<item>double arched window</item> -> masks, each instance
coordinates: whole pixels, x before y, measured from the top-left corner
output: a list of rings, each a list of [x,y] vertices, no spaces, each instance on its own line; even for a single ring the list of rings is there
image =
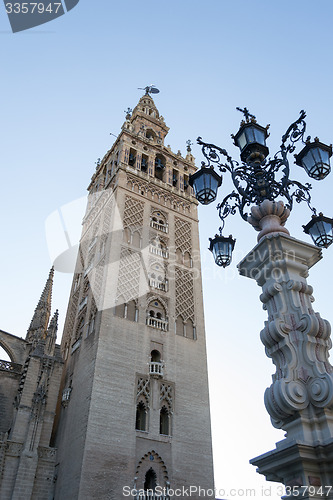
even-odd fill
[[[137,404],[136,411],[136,430],[142,431],[146,431],[147,429],[147,408],[146,404],[142,401],[141,401]]]
[[[168,331],[168,321],[165,308],[159,300],[154,299],[149,303],[147,311],[146,324],[151,327],[164,331]]]
[[[115,307],[115,315],[121,318],[123,318],[128,319],[128,320],[137,322],[138,320],[138,311],[137,304],[135,300],[132,300],[127,302],[121,297],[120,296]]]
[[[170,412],[166,405],[163,405],[160,411],[160,434],[163,435],[170,435]]]

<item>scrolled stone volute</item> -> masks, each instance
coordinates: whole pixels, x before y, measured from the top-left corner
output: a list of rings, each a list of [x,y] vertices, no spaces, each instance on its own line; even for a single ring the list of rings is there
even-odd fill
[[[240,274],[255,279],[262,288],[260,299],[269,316],[260,335],[267,356],[273,360],[276,370],[272,377],[272,383],[265,393],[265,405],[274,426],[287,431],[287,439],[301,439],[311,445],[319,440],[324,443],[326,439],[333,439],[333,368],[329,361],[329,350],[332,345],[330,336],[331,330],[330,324],[313,310],[313,288],[306,281],[309,268],[321,259],[321,251],[312,245],[300,241],[278,231],[263,237],[256,246],[241,262],[238,266]],[[263,227],[262,220],[273,215],[266,215],[272,207],[272,201],[254,208],[252,212]],[[320,423],[316,429],[308,423],[313,414]],[[275,209],[284,221],[283,204]]]
[[[283,428],[283,425],[286,420],[297,412],[305,409],[309,404],[309,398],[306,386],[303,381],[294,380],[288,381],[281,379],[275,381],[265,392],[264,402],[267,410],[271,417],[274,427]]]
[[[277,202],[268,200],[264,200],[259,206],[255,206],[251,208],[251,214],[247,220],[257,231],[260,231],[257,238],[258,242],[267,234],[276,233],[281,233],[290,234],[288,230],[284,226],[290,214],[290,210],[284,206],[282,201]]]

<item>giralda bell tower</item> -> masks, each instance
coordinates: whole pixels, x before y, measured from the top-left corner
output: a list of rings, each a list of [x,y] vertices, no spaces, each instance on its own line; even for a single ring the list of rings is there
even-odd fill
[[[187,180],[196,169],[189,142],[185,159],[180,152],[175,154],[164,142],[169,129],[157,109],[151,96],[155,89],[148,87],[133,111],[129,109],[121,131],[113,146],[98,163],[89,186],[89,196],[62,342],[62,353],[65,363],[58,417],[54,432],[55,445],[58,449],[55,500],[133,498],[135,488],[140,499],[152,497],[143,492],[151,490],[162,494],[159,498],[169,498],[168,492],[191,489],[192,499],[200,498],[195,489],[209,490],[213,489],[213,474],[207,368],[197,214],[197,203]]]

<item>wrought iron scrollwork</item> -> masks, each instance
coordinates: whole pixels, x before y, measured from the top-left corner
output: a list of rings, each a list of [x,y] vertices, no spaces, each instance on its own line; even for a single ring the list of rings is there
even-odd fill
[[[295,143],[301,140],[305,145],[304,136],[306,128],[306,121],[305,123],[306,114],[304,110],[300,110],[300,117],[294,122],[290,125],[286,132],[282,137],[281,150],[285,150],[291,153],[295,150]],[[289,138],[290,141],[289,144],[285,144]]]
[[[295,150],[295,144],[300,140],[304,145],[311,137],[307,137],[304,141],[306,127],[306,113],[302,110],[298,119],[291,124],[283,136],[280,149],[272,158],[266,159],[255,157],[240,163],[234,160],[227,151],[213,144],[203,142],[202,138],[198,136],[197,143],[202,147],[202,151],[207,163],[202,162],[202,167],[216,167],[221,172],[229,172],[236,190],[225,197],[221,203],[216,206],[223,224],[228,215],[235,215],[237,208],[242,218],[246,221],[249,215],[248,210],[253,205],[258,205],[266,199],[273,201],[278,197],[283,197],[287,200],[286,207],[292,210],[294,200],[298,203],[305,201],[315,215],[315,209],[311,205],[311,184],[307,183],[304,185],[299,182],[290,179],[290,168],[288,156]],[[239,109],[247,118],[252,117],[246,108],[243,110]]]

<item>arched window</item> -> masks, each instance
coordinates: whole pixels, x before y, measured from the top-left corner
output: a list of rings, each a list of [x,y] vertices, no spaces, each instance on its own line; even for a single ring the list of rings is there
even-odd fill
[[[185,326],[185,335],[186,337],[191,339],[195,339],[195,328],[191,319],[188,319]]]
[[[150,270],[148,274],[149,280],[149,286],[161,290],[166,291],[166,279],[164,267],[163,265],[156,261],[151,264]],[[155,245],[153,249],[151,249],[152,253],[158,254],[157,253],[157,249]]]
[[[160,362],[161,360],[161,355],[159,351],[155,349],[151,351],[151,361],[154,362]]]
[[[131,301],[127,303],[127,319],[131,321],[137,321],[137,313],[136,304],[134,300]]]
[[[179,173],[177,170],[173,169],[173,186],[176,187],[178,183]]]
[[[89,320],[88,328],[87,332],[87,336],[94,332],[95,327],[96,315],[97,311],[95,306],[94,306],[92,311],[91,312]]]
[[[77,274],[74,281],[74,286],[73,290],[75,293],[78,289],[80,285],[81,278],[81,274]]]
[[[156,136],[155,135],[154,131],[152,129],[148,129],[146,132],[146,138],[149,139],[154,140]]]
[[[130,148],[128,164],[133,167],[135,166],[136,161],[136,157],[137,153],[134,149]]]
[[[184,325],[183,318],[179,315],[177,318],[175,326],[176,334],[182,336],[184,336]]]
[[[136,413],[136,430],[145,431],[146,431],[147,421],[147,409],[145,404],[141,401],[137,404]]]
[[[153,212],[151,215],[150,222],[150,226],[163,232],[166,233],[168,232],[168,226],[167,221],[164,215],[157,211],[158,212]]]
[[[168,321],[166,315],[166,311],[164,307],[160,301],[156,300],[152,300],[148,306],[146,320],[146,324],[151,327],[164,331],[168,331]]]
[[[163,178],[165,169],[166,161],[164,156],[160,154],[157,154],[155,158],[155,177],[158,179],[163,181]]]
[[[190,255],[189,252],[185,252],[184,257],[184,265],[189,266],[187,267],[192,267],[192,260]]]
[[[182,252],[178,247],[176,250],[176,262],[179,264],[183,264],[183,256]]]
[[[148,166],[148,156],[143,154],[142,153],[141,166],[141,171],[146,172],[147,172]]]
[[[160,413],[160,434],[165,435],[170,435],[170,416],[169,411],[165,405],[161,408]]]
[[[155,472],[151,467],[146,473],[145,475],[144,490],[151,492],[154,492],[157,485],[157,476]]]
[[[126,226],[123,230],[123,242],[127,244],[131,244],[131,232],[129,228],[127,227]]]
[[[149,374],[152,376],[157,377],[163,377],[163,370],[164,366],[162,361],[161,358],[161,353],[157,350],[155,349],[151,351],[151,360],[149,366],[150,366],[149,370]]]
[[[152,254],[157,255],[164,258],[168,258],[168,249],[166,243],[161,239],[158,236],[150,240],[149,250]],[[151,225],[155,222],[151,221]]]
[[[121,318],[124,318],[125,316],[125,302],[123,298],[121,297],[120,297],[117,302],[117,304],[115,307],[115,315]]]
[[[83,316],[79,319],[76,333],[76,339],[78,339],[82,338],[83,333],[85,324],[85,317]]]
[[[141,236],[139,232],[137,231],[135,231],[132,235],[132,245],[138,248],[140,248],[141,244]]]
[[[83,288],[83,293],[85,296],[88,292],[90,288],[90,282],[88,278],[87,277],[84,281]]]

